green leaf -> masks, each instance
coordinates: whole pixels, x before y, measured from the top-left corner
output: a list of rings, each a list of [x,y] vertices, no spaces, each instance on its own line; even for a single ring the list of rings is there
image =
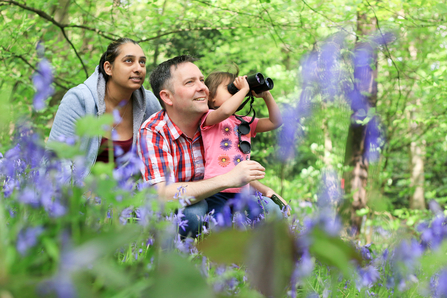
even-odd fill
[[[81,150],[79,148],[78,144],[74,145],[75,146],[70,145],[60,142],[48,142],[46,145],[47,148],[56,153],[59,158],[66,159],[70,159],[76,156],[82,155],[83,154]]]
[[[344,275],[346,277],[350,276],[353,269],[351,262],[352,260],[356,260],[360,263],[362,259],[360,255],[352,245],[346,243],[338,237],[334,237],[330,236],[321,230],[317,228],[312,231],[311,237],[313,241],[309,251],[321,262],[327,265],[337,267]]]
[[[236,264],[242,264],[244,260],[246,252],[248,248],[248,244],[252,236],[252,234],[248,231],[244,231],[228,229],[217,233],[213,233],[207,237],[197,245],[198,250],[200,251],[213,262],[227,264],[227,265]]]
[[[47,237],[46,237],[42,239],[42,243],[44,246],[49,256],[56,262],[60,261],[59,260],[59,251],[57,243],[54,240]]]
[[[214,294],[199,271],[191,262],[175,253],[169,253],[167,254],[161,254],[158,260],[157,268],[154,273],[154,285],[145,293],[140,297],[161,298],[171,297],[194,298],[205,298],[214,297]]]
[[[273,221],[256,228],[254,232],[254,235],[249,244],[249,249],[246,259],[248,280],[253,287],[258,290],[267,297],[284,297],[292,274],[297,257],[294,238],[289,232],[286,221]]]
[[[105,130],[105,126],[111,126],[113,122],[113,116],[109,114],[106,114],[100,117],[88,115],[78,120],[76,124],[76,134],[80,136],[87,136],[91,137],[104,135],[103,134]]]

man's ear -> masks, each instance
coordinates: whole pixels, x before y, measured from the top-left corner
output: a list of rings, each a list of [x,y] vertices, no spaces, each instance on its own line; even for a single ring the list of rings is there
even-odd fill
[[[166,104],[164,105],[172,106],[173,104],[172,99],[173,95],[169,90],[165,89],[164,89],[160,91],[160,96],[161,100]]]
[[[112,74],[112,65],[109,61],[105,61],[104,64],[104,69],[107,75],[111,76]]]

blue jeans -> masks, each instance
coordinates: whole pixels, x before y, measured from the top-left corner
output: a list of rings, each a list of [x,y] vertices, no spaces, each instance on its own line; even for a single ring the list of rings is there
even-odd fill
[[[222,213],[224,207],[230,199],[234,199],[239,194],[231,193],[216,193],[216,194],[195,204],[186,207],[183,213],[186,216],[182,220],[188,220],[188,225],[185,229],[185,232],[181,227],[179,230],[180,235],[184,237],[189,236],[194,237],[201,231],[203,223],[202,222],[202,218],[208,213],[214,210],[214,218],[218,213]],[[282,214],[279,206],[268,197],[263,196],[261,203],[266,213],[273,217],[280,218]],[[258,203],[258,198],[251,194],[248,198],[252,204]],[[248,214],[251,219],[259,215],[262,210],[259,211],[258,214],[251,214],[249,207],[248,210]],[[233,211],[235,206],[233,205],[231,209]]]

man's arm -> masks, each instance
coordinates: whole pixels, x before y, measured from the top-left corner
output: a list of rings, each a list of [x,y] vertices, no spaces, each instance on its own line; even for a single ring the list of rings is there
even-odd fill
[[[263,179],[265,175],[265,168],[255,161],[247,160],[240,163],[229,172],[225,174],[204,180],[185,182],[179,182],[166,184],[166,182],[157,183],[155,186],[157,189],[160,196],[161,197],[166,200],[173,200],[178,191],[178,187],[185,187],[187,196],[195,197],[196,201],[194,203],[207,198],[216,193],[228,188],[236,188],[241,187],[256,180]]]
[[[278,106],[273,97],[269,91],[265,91],[260,94],[256,94],[256,97],[262,97],[266,103],[269,113],[269,118],[260,118],[256,128],[256,133],[264,132],[273,130],[281,126],[283,122],[279,107]]]

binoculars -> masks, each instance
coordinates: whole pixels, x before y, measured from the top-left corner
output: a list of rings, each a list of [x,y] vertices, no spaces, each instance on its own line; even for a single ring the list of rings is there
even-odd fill
[[[248,82],[250,89],[251,90],[258,94],[265,91],[273,89],[274,85],[273,80],[270,78],[264,78],[264,76],[260,73],[256,73],[256,74],[248,76],[246,78]],[[239,91],[239,89],[235,87],[233,83],[230,83],[227,88],[228,88],[229,93],[233,95]]]

